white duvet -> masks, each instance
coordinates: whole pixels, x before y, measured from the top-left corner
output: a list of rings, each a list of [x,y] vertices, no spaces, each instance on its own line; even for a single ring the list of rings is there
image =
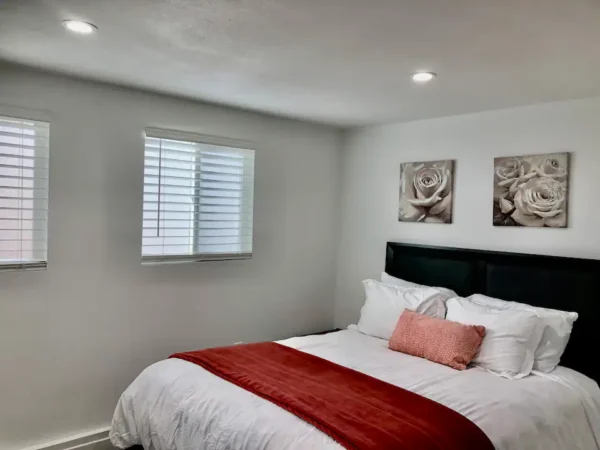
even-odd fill
[[[497,450],[600,450],[600,390],[595,382],[577,372],[561,367],[548,375],[533,375],[520,380],[508,380],[475,368],[460,372],[432,362],[389,350],[386,341],[364,335],[353,329],[331,334],[288,339],[280,343],[357,370],[417,393],[447,406],[462,414],[479,426],[490,438]],[[341,449],[340,445],[312,426],[281,408],[206,371],[197,365],[178,359],[169,359],[157,363],[144,370],[122,395],[115,411],[110,434],[112,443],[122,449],[141,443],[146,450],[265,449]]]

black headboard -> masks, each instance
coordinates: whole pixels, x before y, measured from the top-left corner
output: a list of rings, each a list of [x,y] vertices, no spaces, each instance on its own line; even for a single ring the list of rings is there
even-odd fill
[[[600,343],[598,336],[600,332],[600,261],[596,260],[546,256],[412,245],[388,242],[387,247],[385,271],[390,275],[420,284],[450,288],[463,297],[478,293],[506,300],[526,303],[530,305],[580,313],[567,348],[561,360],[561,365],[574,369],[600,383],[600,366],[594,356]]]

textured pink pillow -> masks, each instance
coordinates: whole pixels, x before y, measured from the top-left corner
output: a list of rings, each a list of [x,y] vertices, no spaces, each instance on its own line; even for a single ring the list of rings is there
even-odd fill
[[[405,309],[399,319],[395,329],[389,341],[389,348],[393,350],[427,359],[463,371],[475,356],[479,349],[485,335],[485,326],[466,325],[443,319],[427,316]]]

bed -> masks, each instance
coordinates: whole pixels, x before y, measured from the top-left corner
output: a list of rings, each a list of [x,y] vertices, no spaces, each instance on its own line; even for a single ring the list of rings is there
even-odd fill
[[[354,327],[336,333],[287,339],[279,343],[323,358],[409,390],[453,409],[469,419],[485,432],[497,450],[525,449],[562,450],[567,449],[600,450],[600,390],[597,384],[599,373],[586,342],[596,342],[592,322],[600,311],[597,282],[600,274],[598,261],[414,246],[388,242],[386,256],[386,273],[421,284],[447,287],[464,296],[477,292],[506,299],[532,303],[532,297],[538,300],[537,306],[579,311],[580,315],[561,366],[551,373],[534,375],[515,381],[498,377],[475,367],[462,372],[422,359],[388,350],[387,341],[362,334]],[[126,448],[139,444],[148,450],[189,449],[340,449],[339,444],[311,425],[281,408],[208,372],[199,366],[177,359],[167,359],[148,367],[122,395],[114,415],[110,438],[117,447]]]

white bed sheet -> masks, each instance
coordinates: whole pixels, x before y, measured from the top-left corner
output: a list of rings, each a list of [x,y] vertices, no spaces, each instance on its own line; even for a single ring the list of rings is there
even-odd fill
[[[497,450],[600,450],[600,390],[594,381],[572,370],[560,367],[549,375],[535,375],[519,380],[508,380],[475,368],[460,372],[432,362],[389,350],[386,341],[361,334],[352,328],[333,334],[287,339],[280,343],[371,375],[439,402],[462,414],[479,426],[489,437]],[[196,365],[179,359],[168,359],[150,366],[129,386],[120,399],[114,415],[110,435],[112,443],[122,449],[141,443],[147,450],[290,449],[341,449],[339,445],[322,432],[281,408],[208,372]]]

